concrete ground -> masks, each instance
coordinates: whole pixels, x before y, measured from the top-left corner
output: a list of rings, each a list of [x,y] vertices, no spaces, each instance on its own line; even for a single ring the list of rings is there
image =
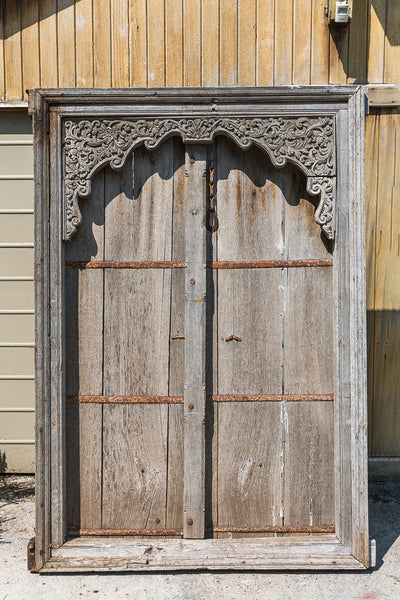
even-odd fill
[[[377,567],[373,570],[361,573],[299,572],[263,572],[259,573],[239,572],[221,572],[142,574],[41,575],[28,573],[26,566],[26,547],[29,540],[34,534],[34,481],[32,477],[0,476],[0,600],[65,600],[87,598],[118,600],[127,598],[137,600],[256,600],[260,599],[277,600],[295,598],[299,600],[400,600],[400,483],[375,483],[370,485],[370,532],[377,542]]]

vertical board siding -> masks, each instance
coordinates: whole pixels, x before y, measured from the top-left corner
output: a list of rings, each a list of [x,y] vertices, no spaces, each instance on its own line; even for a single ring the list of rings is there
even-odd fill
[[[26,99],[25,89],[42,86],[125,87],[199,85],[269,85],[345,83],[400,83],[400,5],[394,0],[353,0],[353,20],[349,26],[329,25],[325,12],[325,0],[145,0],[138,2],[124,0],[0,0],[2,35],[0,46],[0,90],[4,99],[9,101]]]
[[[129,41],[128,0],[111,0],[111,44],[112,66],[112,87],[129,87]]]
[[[60,86],[65,87],[74,87],[76,83],[76,64],[75,23],[75,17],[74,4],[69,0],[58,0],[57,27],[58,45],[57,43],[58,59],[58,81]]]
[[[40,62],[40,86],[45,87],[56,87],[59,85],[58,74],[58,50],[57,27],[57,0],[41,0],[39,3],[39,36],[40,44],[39,48]],[[74,43],[75,47],[75,41],[73,37]]]
[[[96,87],[111,87],[111,13],[109,0],[96,0],[93,4],[93,85]]]
[[[23,94],[22,61],[21,28],[21,8],[19,0],[6,0],[3,7],[4,55],[4,63],[8,68],[5,69],[5,86],[8,100],[18,100],[22,98]]]
[[[77,87],[93,87],[94,83],[93,72],[93,27],[92,0],[80,0],[75,7],[75,21],[76,25],[75,40],[76,62],[76,83]]]
[[[130,86],[135,87],[147,87],[147,81],[147,4],[144,0],[140,2],[131,2],[129,6],[129,13],[130,33],[129,37],[130,47]]]
[[[378,121],[376,113],[369,116],[367,134],[369,138],[368,143],[378,150],[379,161],[370,156],[372,174],[367,181],[367,195],[369,214],[367,222],[368,229],[367,264],[369,280],[368,308],[369,342],[369,381],[370,415],[372,426],[370,430],[370,449],[373,456],[400,456],[400,423],[398,369],[398,359],[400,352],[400,293],[398,284],[400,276],[400,244],[399,240],[400,214],[398,199],[400,192],[400,139],[398,125],[400,114],[397,108],[380,112]]]
[[[38,38],[38,19],[39,13],[37,3],[26,0],[22,0],[21,5],[21,19],[22,41],[22,61],[23,83],[23,91],[25,94],[24,98],[26,99],[27,95],[26,91],[36,86],[40,78],[39,55],[39,46],[37,42]]]
[[[182,0],[165,0],[165,82],[166,86],[183,86],[183,7]]]

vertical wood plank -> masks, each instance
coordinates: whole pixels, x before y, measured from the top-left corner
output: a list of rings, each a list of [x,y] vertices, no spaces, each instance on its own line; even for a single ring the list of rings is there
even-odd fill
[[[112,87],[129,87],[129,27],[128,0],[111,0],[111,35],[112,65]]]
[[[161,87],[165,85],[165,37],[164,14],[164,0],[147,0],[147,28],[148,50],[147,58],[148,62],[148,87]]]
[[[22,55],[23,91],[25,101],[27,98],[26,90],[39,86],[40,82],[39,57],[39,31],[38,27],[39,15],[38,3],[36,1],[22,0],[21,5],[21,17],[22,47],[21,46]]]
[[[400,350],[400,296],[398,282],[400,275],[399,247],[400,210],[396,199],[400,191],[399,168],[400,143],[399,128],[400,113],[396,108],[380,114],[378,186],[376,221],[375,297],[374,302],[374,361],[373,384],[373,441],[372,450],[374,456],[398,456],[400,449],[399,439],[400,425],[398,374],[398,358]]]
[[[256,77],[256,14],[256,0],[238,0],[238,85],[244,85],[251,86],[255,85]]]
[[[104,389],[106,394],[145,395],[168,395],[168,362],[169,350],[171,274],[168,270],[144,270],[120,271],[112,269],[105,271],[105,330]],[[103,528],[153,529],[166,527],[168,405],[104,406],[103,483]],[[105,252],[106,260],[170,260],[171,254],[173,163],[173,139],[154,152],[138,149],[120,174],[107,170],[106,197],[109,201],[106,210],[106,229]]]
[[[103,389],[103,272],[66,270],[66,395],[102,395]],[[67,404],[67,524],[92,529],[101,528],[102,464],[102,405]],[[104,172],[100,172],[93,180],[91,197],[81,204],[82,224],[76,237],[66,245],[66,260],[104,260]]]
[[[57,12],[57,4],[56,0],[44,0],[39,3],[40,9],[40,21],[39,25],[40,45],[40,64],[41,80],[40,85],[44,87],[58,87],[58,72],[57,49],[57,24],[56,20]]]
[[[179,86],[183,85],[183,9],[182,0],[165,0],[165,67],[166,71],[165,76],[166,86]]]
[[[75,44],[75,12],[74,4],[69,0],[58,0],[57,7],[57,26],[58,72],[58,78],[60,87],[75,87],[76,75]]]
[[[219,4],[217,0],[202,0],[202,86],[218,86],[219,78]]]
[[[284,350],[282,392],[286,394],[329,394],[334,392],[333,315],[333,285],[331,268],[299,268],[286,270],[283,281],[285,300],[283,339]],[[326,404],[290,403],[285,401],[282,406],[283,472],[283,510],[284,524],[290,526],[326,525],[334,522],[334,453],[333,439],[334,429],[333,406]],[[315,206],[305,194],[303,177],[291,167],[286,169],[283,185],[285,197],[285,246],[287,259],[306,258],[329,258],[330,254],[329,244],[324,243],[320,229],[314,219]]]
[[[369,29],[368,52],[368,81],[371,83],[384,83],[385,48],[385,18],[382,24],[382,15],[386,15],[387,0],[369,0]]]
[[[329,58],[330,36],[328,21],[325,12],[325,0],[312,0],[312,13],[311,30],[310,34],[311,38],[311,78],[310,83],[322,85],[328,83],[329,79]]]
[[[293,57],[293,48],[292,44],[293,30],[293,0],[275,0],[275,76],[274,85],[288,85],[292,84]]]
[[[349,44],[349,30],[347,26],[346,27],[338,26],[333,24],[329,26],[330,35],[329,58],[329,84],[343,84],[347,83],[348,62]]]
[[[365,83],[367,79],[367,50],[368,28],[368,2],[365,0],[353,0],[353,12],[354,16],[349,26],[349,43],[348,66],[348,72],[347,83]]]
[[[281,524],[281,418],[279,404],[244,403],[218,403],[214,409],[217,414],[217,472],[214,477],[217,488],[217,508],[214,512],[214,519],[219,526],[262,527]],[[218,362],[214,367],[217,371],[218,394],[281,393],[282,335],[281,313],[283,306],[280,270],[269,270],[218,271]],[[227,140],[221,139],[217,145],[217,207],[219,220],[218,239],[218,260],[253,260],[281,257],[282,243],[283,195],[281,189],[281,172],[273,168],[259,150],[251,149],[244,154]],[[226,341],[232,334],[242,341]]]
[[[141,2],[130,2],[129,7],[129,21],[130,33],[129,37],[130,45],[130,87],[146,87],[147,83],[147,40],[146,1]]]
[[[75,5],[75,35],[76,57],[76,83],[77,87],[93,87],[93,30],[92,7],[92,0],[79,0]]]
[[[199,145],[186,146],[185,157],[185,195],[187,199],[186,214],[186,259],[187,263],[185,285],[185,384],[184,409],[184,538],[203,538],[205,531],[205,425],[206,403],[205,376],[206,286],[206,230],[205,226],[206,214],[206,180],[205,176],[207,153],[206,147]]]
[[[333,424],[334,420],[333,407],[332,403],[287,403],[285,413],[285,499],[284,522],[285,526],[320,526],[334,523],[334,442],[333,438],[334,430]]]
[[[5,41],[4,20],[5,20],[4,13],[4,4],[0,2],[0,100],[2,101],[6,100],[5,79],[5,73],[4,50]]]
[[[96,87],[111,87],[111,17],[110,4],[109,0],[95,0],[93,3],[93,85]]]
[[[220,67],[219,83],[223,86],[230,86],[237,85],[238,81],[237,62],[237,4],[231,0],[220,0],[219,7],[219,31],[220,47],[219,52],[220,62],[219,69]]]
[[[373,433],[374,429],[373,418],[374,378],[374,361],[375,339],[374,331],[375,319],[375,275],[377,222],[376,224],[377,205],[379,186],[378,172],[379,158],[379,130],[380,116],[379,111],[372,111],[366,118],[365,145],[366,205],[366,261],[367,301],[368,369],[368,422],[369,452],[371,456],[373,444]]]
[[[183,529],[183,497],[184,427],[184,409],[182,405],[172,405],[168,406],[168,464],[167,487],[166,528]],[[184,318],[185,306],[185,269],[174,269],[171,274],[171,312],[169,354],[169,396],[184,396],[184,371],[183,367],[185,360],[185,322]],[[174,156],[173,211],[173,219],[172,260],[185,261],[185,205],[186,201],[184,190],[185,168],[185,155],[184,146],[180,140],[175,139],[173,148]]]
[[[183,25],[184,29],[184,86],[197,86],[201,85],[201,57],[202,53],[201,34],[201,0],[184,0],[184,21]]]
[[[314,33],[312,26],[312,16],[313,2],[308,0],[294,0],[294,6],[293,41],[293,83],[297,85],[306,85],[310,83],[311,71],[312,49],[311,44]]]
[[[21,54],[21,11],[20,0],[5,0],[3,5],[4,13],[4,50],[5,72],[5,79],[6,97],[8,101],[17,100],[21,100],[23,96],[22,65]]]
[[[385,64],[384,83],[394,83],[398,85],[400,80],[400,6],[398,2],[387,0],[386,26],[385,49]]]
[[[257,0],[257,29],[256,52],[256,84],[260,86],[265,85],[273,85],[274,79],[274,21],[275,5],[274,0]]]

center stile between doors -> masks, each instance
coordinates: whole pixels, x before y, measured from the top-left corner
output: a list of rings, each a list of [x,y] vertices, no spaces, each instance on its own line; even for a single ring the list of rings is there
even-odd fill
[[[243,153],[225,138],[208,145],[185,145],[177,140],[168,140],[157,151],[136,150],[120,174],[108,168],[94,178],[91,199],[82,201],[83,228],[66,248],[67,337],[67,449],[69,476],[68,505],[69,535],[108,536],[181,536],[188,538],[334,533],[333,382],[332,250],[313,218],[315,206],[305,194],[303,176],[290,166],[277,172],[256,148]],[[168,410],[152,415],[148,412],[155,404]],[[162,442],[156,438],[159,426],[165,434]],[[141,511],[147,514],[141,519],[133,517]],[[143,372],[144,384],[135,385]]]

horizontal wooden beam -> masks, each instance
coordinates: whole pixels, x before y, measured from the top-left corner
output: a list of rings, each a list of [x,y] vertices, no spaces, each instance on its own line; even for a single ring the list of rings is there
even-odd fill
[[[381,107],[392,108],[400,107],[400,87],[396,85],[389,84],[384,84],[380,85],[372,85],[368,86],[368,101],[369,107],[373,108],[373,107],[377,108]]]
[[[81,395],[79,396],[67,396],[67,403],[72,404],[163,404],[184,404],[184,398],[180,396],[105,396]],[[316,402],[333,401],[334,397],[333,394],[281,394],[251,395],[228,394],[224,395],[207,395],[207,402],[277,402],[284,401],[291,402],[312,401]]]

